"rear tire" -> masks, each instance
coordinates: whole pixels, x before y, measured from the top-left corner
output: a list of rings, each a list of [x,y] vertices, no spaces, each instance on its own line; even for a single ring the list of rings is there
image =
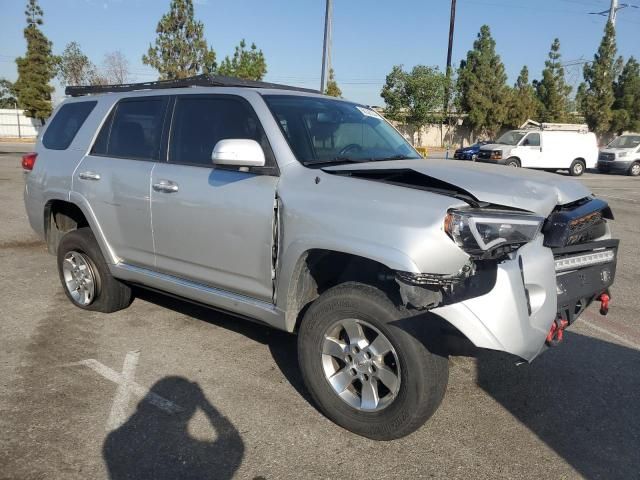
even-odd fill
[[[89,228],[80,228],[64,235],[58,247],[57,260],[59,275],[65,294],[74,305],[82,309],[107,313],[118,311],[129,306],[133,298],[131,288],[113,277],[110,272],[93,233]]]
[[[627,173],[630,176],[639,176],[640,174],[640,162],[634,162],[630,167]]]
[[[421,427],[439,406],[445,393],[448,379],[448,358],[430,352],[412,328],[401,325],[402,319],[408,317],[407,312],[395,306],[383,292],[371,286],[350,282],[332,288],[322,294],[310,307],[303,318],[298,337],[298,356],[303,379],[314,401],[325,415],[340,426],[357,434],[376,440],[391,440],[405,436]],[[424,330],[428,321],[420,318],[414,323]]]
[[[571,176],[580,176],[584,173],[586,166],[584,161],[580,159],[575,159],[572,163],[570,167],[569,172]]]
[[[521,166],[519,159],[515,158],[509,158],[505,163],[505,165],[509,167],[513,167],[517,168]]]

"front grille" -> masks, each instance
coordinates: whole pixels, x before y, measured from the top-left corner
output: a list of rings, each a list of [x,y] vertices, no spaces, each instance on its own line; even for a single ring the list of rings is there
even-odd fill
[[[482,159],[490,159],[491,157],[491,151],[480,151],[478,155],[479,158]]]
[[[615,159],[615,154],[611,153],[604,152],[600,152],[599,155],[598,159],[600,160],[607,161],[614,161]]]
[[[578,245],[593,241],[606,234],[606,219],[611,219],[612,215],[607,203],[599,199],[587,199],[574,205],[558,207],[547,219],[543,227],[544,243],[547,247],[556,248]]]

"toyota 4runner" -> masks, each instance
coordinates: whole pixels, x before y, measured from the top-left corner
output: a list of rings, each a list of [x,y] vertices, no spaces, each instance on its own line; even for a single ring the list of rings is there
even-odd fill
[[[30,223],[56,256],[61,283],[69,300],[80,309],[114,313],[132,302],[132,285],[154,289],[297,334],[299,366],[312,399],[329,418],[349,430],[374,439],[395,439],[416,430],[434,413],[444,397],[448,376],[449,339],[457,338],[481,348],[507,352],[528,361],[562,338],[563,331],[593,302],[599,300],[606,314],[608,290],[614,279],[618,241],[611,239],[608,221],[613,218],[609,206],[576,181],[547,173],[465,162],[424,160],[380,114],[365,106],[291,87],[220,77],[202,76],[184,80],[102,87],[72,87],[38,138],[36,152],[22,157],[26,180],[24,199]]]

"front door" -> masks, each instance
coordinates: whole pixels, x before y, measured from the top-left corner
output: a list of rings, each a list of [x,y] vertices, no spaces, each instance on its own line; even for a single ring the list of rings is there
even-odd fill
[[[156,165],[152,173],[151,205],[157,269],[162,272],[202,284],[266,301],[272,301],[272,251],[275,196],[278,177],[270,173],[234,170],[213,166],[211,159],[213,148],[219,140],[233,138],[253,139],[262,144],[267,159],[273,166],[273,158],[264,133],[252,108],[243,98],[231,95],[217,95],[187,94],[177,96],[171,129],[168,162]]]
[[[518,155],[520,159],[522,167],[537,168],[544,168],[543,162],[541,140],[540,133],[531,132],[527,134],[525,138],[521,142],[518,148]]]
[[[154,253],[151,226],[150,183],[154,162],[159,159],[163,124],[168,102],[167,97],[141,97],[122,100],[115,107],[102,128],[90,153],[81,162],[75,172],[72,188],[87,200],[111,249],[119,260],[125,263],[147,267],[154,266]]]

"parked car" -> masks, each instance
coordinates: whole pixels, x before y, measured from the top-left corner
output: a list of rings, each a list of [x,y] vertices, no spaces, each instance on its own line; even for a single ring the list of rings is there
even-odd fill
[[[513,167],[523,167],[550,171],[563,170],[568,170],[571,175],[576,176],[582,175],[587,168],[595,168],[598,156],[598,150],[596,136],[581,125],[541,124],[541,128],[537,129],[514,130],[506,132],[495,143],[481,147],[477,160],[483,162],[505,165]]]
[[[456,149],[454,153],[454,159],[467,160],[471,160],[475,161],[479,152],[481,147],[490,143],[492,143],[488,141],[479,141],[467,147]]]
[[[24,156],[26,210],[33,229],[46,240],[50,253],[55,254],[61,283],[68,300],[81,309],[109,313],[128,307],[133,298],[132,284],[152,289],[298,334],[299,365],[305,384],[320,410],[336,423],[360,435],[385,440],[401,437],[419,428],[437,409],[447,389],[449,341],[453,336],[479,347],[507,352],[528,362],[562,338],[562,332],[595,300],[606,302],[608,289],[614,281],[618,241],[610,238],[611,209],[579,182],[549,174],[470,163],[463,168],[448,161],[425,160],[376,112],[362,105],[295,88],[264,83],[207,76],[183,80],[110,87],[71,87],[38,139],[35,153]],[[209,352],[213,362],[231,361],[218,352]]]
[[[632,176],[640,176],[640,134],[625,134],[616,138],[605,148],[600,151],[597,165],[598,171],[605,173],[610,172],[614,172],[625,173]]]

